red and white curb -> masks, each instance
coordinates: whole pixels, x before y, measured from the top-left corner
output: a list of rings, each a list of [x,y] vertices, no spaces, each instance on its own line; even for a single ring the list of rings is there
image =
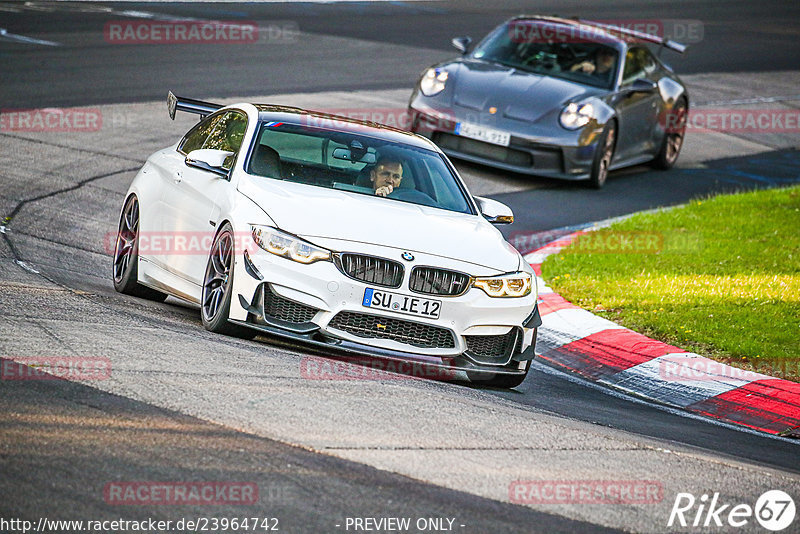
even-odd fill
[[[541,278],[541,264],[547,256],[557,253],[585,231],[578,231],[561,238],[524,256],[538,275],[539,309],[543,322],[538,334],[537,351],[542,359],[551,364],[621,391],[694,413],[757,430],[790,437],[800,437],[800,384],[729,366],[649,338],[591,313],[569,302],[549,288]]]

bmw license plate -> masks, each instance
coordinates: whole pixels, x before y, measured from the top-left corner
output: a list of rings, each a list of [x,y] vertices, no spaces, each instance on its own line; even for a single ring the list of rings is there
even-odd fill
[[[441,306],[441,301],[430,299],[404,295],[371,288],[367,288],[365,291],[362,305],[366,307],[381,309],[398,313],[434,319],[438,319]]]
[[[467,123],[457,123],[455,130],[455,134],[477,140],[502,146],[508,146],[510,143],[510,134],[508,133],[478,125]]]

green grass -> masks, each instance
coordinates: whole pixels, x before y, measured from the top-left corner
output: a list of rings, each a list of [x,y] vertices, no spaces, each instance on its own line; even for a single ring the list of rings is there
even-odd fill
[[[670,210],[633,216],[608,228],[579,237],[573,245],[543,263],[543,277],[555,291],[574,303],[643,334],[714,359],[774,376],[800,381],[800,186],[712,197]],[[625,253],[619,253],[620,238],[632,244]]]

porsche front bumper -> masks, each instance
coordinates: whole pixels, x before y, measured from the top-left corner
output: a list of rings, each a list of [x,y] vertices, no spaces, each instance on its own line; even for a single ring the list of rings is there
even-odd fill
[[[432,140],[449,156],[514,172],[545,177],[569,180],[581,180],[588,179],[598,144],[601,127],[596,132],[570,131],[560,128],[556,131],[550,131],[546,128],[516,124],[505,129],[503,121],[492,123],[492,128],[511,133],[510,144],[506,147],[468,138],[455,134],[455,125],[471,117],[475,112],[453,110],[443,111],[413,102],[408,109],[410,117],[411,130]]]

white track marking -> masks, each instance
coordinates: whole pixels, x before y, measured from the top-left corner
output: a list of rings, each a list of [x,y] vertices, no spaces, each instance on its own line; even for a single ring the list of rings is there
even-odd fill
[[[39,274],[39,271],[36,270],[25,262],[19,260],[15,260],[15,263],[25,270],[33,274]]]
[[[28,37],[21,35],[10,33],[4,28],[0,28],[0,39],[31,44],[36,44],[48,46],[61,46],[61,43]]]
[[[695,104],[695,106],[711,106],[734,105],[756,104],[761,103],[768,103],[795,100],[800,100],[800,95],[789,95],[785,96],[761,97],[756,97],[744,99],[724,100],[705,102]]]
[[[747,427],[700,415],[678,408],[671,407],[650,399],[642,398],[614,389],[606,385],[591,381],[560,369],[538,358],[532,361],[532,369],[545,373],[594,390],[602,392],[610,396],[637,404],[649,406],[676,416],[702,421],[713,425],[754,435],[759,437],[778,440],[797,445],[797,440],[755,430]],[[550,413],[554,413],[547,410],[541,410]]]
[[[759,373],[737,369],[692,353],[680,353],[661,356],[599,380],[616,388],[635,393],[673,406],[686,407],[746,385],[756,380],[771,378]]]
[[[606,330],[615,329],[625,329],[623,327],[603,318],[597,316],[583,309],[570,308],[556,311],[542,317],[543,323],[539,330],[539,340],[550,348],[556,348]]]

